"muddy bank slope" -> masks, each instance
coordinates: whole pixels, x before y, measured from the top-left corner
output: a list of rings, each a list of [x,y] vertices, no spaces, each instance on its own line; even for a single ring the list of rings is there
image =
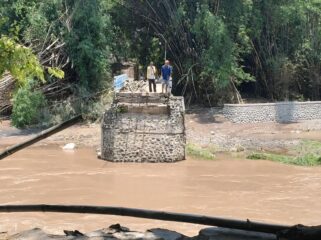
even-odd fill
[[[232,123],[226,120],[222,115],[216,114],[207,109],[203,109],[186,114],[186,125],[187,141],[190,143],[205,146],[210,146],[214,147],[219,151],[235,151],[235,149],[262,150],[275,151],[282,151],[297,145],[302,140],[312,140],[321,141],[321,120],[313,120],[287,124],[275,123],[262,123],[240,124]],[[40,142],[35,146],[52,145],[62,145],[73,142],[80,147],[92,147],[96,149],[100,148],[100,139],[101,135],[99,122],[92,124],[79,124],[71,127],[51,137]],[[41,129],[35,129],[19,130],[11,126],[9,120],[0,123],[0,149],[23,141],[41,131]]]

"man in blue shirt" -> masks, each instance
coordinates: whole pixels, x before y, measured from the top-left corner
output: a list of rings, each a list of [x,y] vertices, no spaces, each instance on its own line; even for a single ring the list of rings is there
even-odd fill
[[[162,66],[161,71],[163,81],[162,84],[162,93],[164,93],[164,89],[165,89],[165,93],[168,93],[168,89],[170,86],[171,77],[172,73],[172,66],[170,66],[169,60],[166,60],[164,65]]]

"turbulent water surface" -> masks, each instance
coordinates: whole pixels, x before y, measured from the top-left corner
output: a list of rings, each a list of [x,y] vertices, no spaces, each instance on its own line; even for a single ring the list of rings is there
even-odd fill
[[[77,204],[117,206],[209,215],[214,216],[241,219],[247,219],[272,223],[291,224],[301,223],[311,225],[321,225],[321,168],[317,167],[313,168],[289,166],[265,161],[253,161],[220,156],[216,161],[189,160],[173,164],[114,164],[97,159],[94,151],[90,149],[79,149],[69,152],[64,151],[58,147],[32,148],[22,151],[0,162],[0,204]],[[7,231],[11,233],[35,227],[40,227],[47,231],[60,234],[63,229],[89,231],[105,227],[115,223],[120,223],[135,230],[145,230],[149,228],[160,227],[171,229],[190,235],[196,235],[198,230],[204,227],[190,224],[175,223],[125,217],[77,214],[41,213],[2,213],[0,217],[0,231]]]

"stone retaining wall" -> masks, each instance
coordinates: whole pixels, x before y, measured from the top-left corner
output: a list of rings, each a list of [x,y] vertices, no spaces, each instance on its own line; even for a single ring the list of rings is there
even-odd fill
[[[117,93],[113,106],[105,113],[102,125],[102,146],[101,157],[103,159],[115,162],[173,162],[185,159],[185,146],[186,142],[185,131],[184,114],[185,110],[184,105],[184,101],[182,97],[170,97],[164,94],[156,93]]]
[[[239,123],[269,122],[278,122],[282,123],[291,122],[295,122],[303,120],[310,120],[321,119],[321,101],[317,101],[313,102],[283,102],[273,103],[251,104],[225,104],[223,110],[223,115],[232,122]]]

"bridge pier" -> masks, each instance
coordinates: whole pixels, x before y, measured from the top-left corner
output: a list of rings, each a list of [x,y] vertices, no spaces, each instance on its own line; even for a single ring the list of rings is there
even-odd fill
[[[185,147],[186,143],[185,128],[185,109],[183,97],[176,97],[160,93],[137,93],[121,92],[116,94],[113,105],[104,115],[102,126],[101,158],[113,162],[173,162],[180,161],[185,159]]]

